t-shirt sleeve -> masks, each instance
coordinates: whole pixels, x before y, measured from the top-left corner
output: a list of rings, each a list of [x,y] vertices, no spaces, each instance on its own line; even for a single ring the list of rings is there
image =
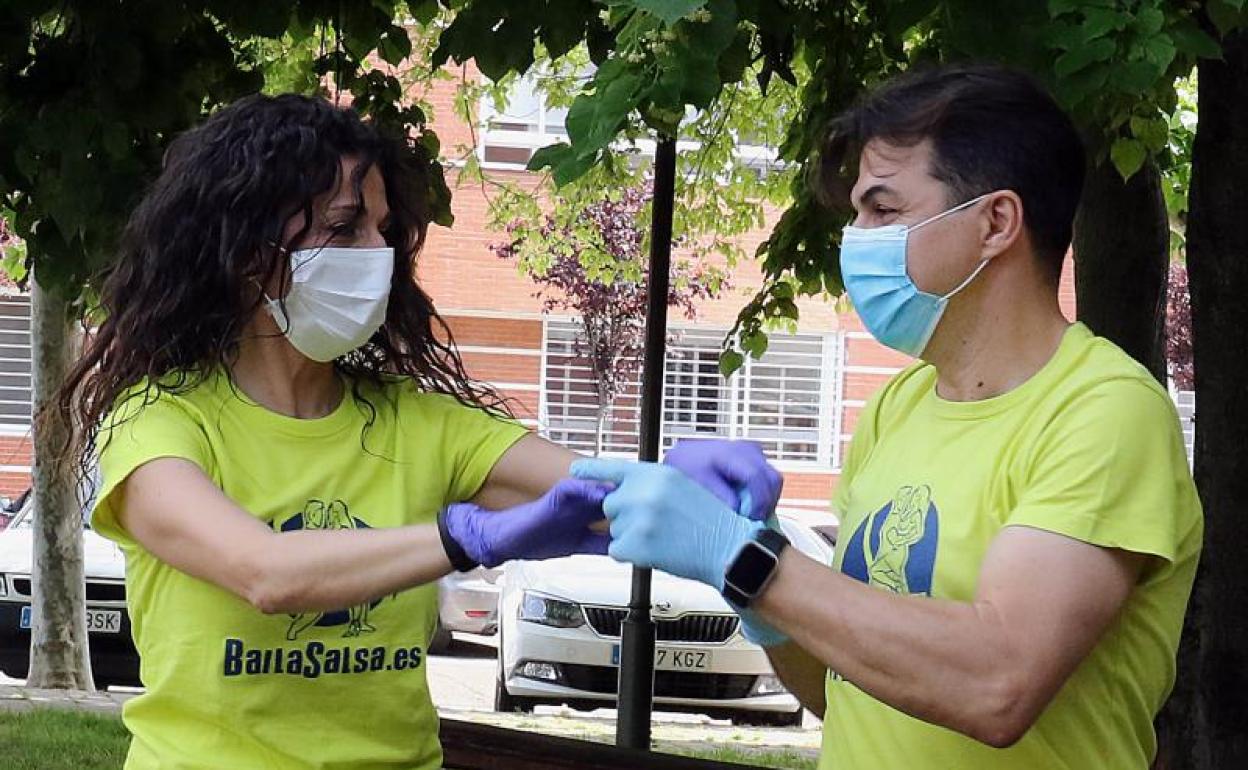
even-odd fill
[[[1017,505],[1005,523],[1042,529],[1100,546],[1153,555],[1172,562],[1192,517],[1194,493],[1175,410],[1164,395],[1139,381],[1122,380],[1103,383],[1075,398],[1045,430],[1031,458]]]
[[[443,426],[446,450],[451,461],[451,478],[448,486],[446,503],[466,501],[475,496],[498,461],[519,439],[528,434],[528,430],[514,420],[493,415],[481,409],[463,405],[447,396],[439,397],[440,407],[444,412]]]
[[[881,401],[886,389],[882,388],[870,397],[859,414],[854,432],[841,464],[841,470],[833,496],[831,506],[833,514],[837,516],[838,520],[843,520],[848,504],[850,486],[864,459],[876,442],[877,420]]]
[[[125,545],[132,542],[118,522],[123,483],[135,469],[155,459],[169,457],[190,460],[211,476],[211,450],[200,422],[171,395],[160,394],[152,397],[138,395],[123,401],[105,419],[97,439],[98,457],[101,478],[99,492],[92,514],[92,527],[103,536]]]

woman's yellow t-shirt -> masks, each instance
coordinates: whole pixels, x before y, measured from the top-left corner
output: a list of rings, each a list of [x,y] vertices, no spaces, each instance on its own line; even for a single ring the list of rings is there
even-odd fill
[[[449,396],[420,392],[408,381],[359,386],[365,405],[348,393],[333,414],[308,421],[279,415],[252,402],[219,373],[184,393],[124,399],[106,421],[98,444],[103,483],[92,524],[98,532],[119,543],[126,555],[128,604],[146,692],[125,704],[124,721],[133,734],[126,770],[154,768],[405,768],[425,770],[442,766],[436,715],[426,683],[426,646],[436,620],[437,586],[425,585],[335,612],[266,615],[231,593],[164,564],[131,539],[116,523],[123,482],[134,469],[158,457],[178,457],[194,462],[236,503],[276,530],[380,528],[432,522],[445,504],[472,498],[502,454],[526,432],[521,426],[459,404]]]

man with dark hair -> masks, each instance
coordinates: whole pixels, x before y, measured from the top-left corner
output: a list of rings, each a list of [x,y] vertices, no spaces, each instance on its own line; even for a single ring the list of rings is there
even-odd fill
[[[1074,127],[1046,93],[1024,76],[994,67],[949,67],[904,76],[879,89],[839,121],[823,155],[826,193],[845,195],[838,179],[847,159],[857,172],[848,197],[858,214],[841,239],[841,266],[847,290],[868,330],[884,344],[920,358],[877,393],[861,413],[835,496],[841,536],[831,569],[796,552],[765,520],[779,498],[779,478],[756,447],[736,441],[678,444],[662,465],[579,460],[573,474],[617,483],[603,505],[611,523],[613,557],[714,584],[740,612],[746,636],[766,646],[780,678],[824,721],[823,768],[1148,768],[1157,748],[1152,721],[1173,686],[1177,646],[1200,551],[1203,523],[1175,411],[1164,388],[1119,348],[1061,315],[1056,290],[1082,182],[1084,154]]]

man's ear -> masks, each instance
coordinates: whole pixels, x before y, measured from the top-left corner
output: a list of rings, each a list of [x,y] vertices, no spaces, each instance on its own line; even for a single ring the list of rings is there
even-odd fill
[[[981,258],[987,260],[995,257],[1012,248],[1022,236],[1024,223],[1024,213],[1022,200],[1018,194],[1011,190],[1003,190],[992,195],[988,200],[988,204],[984,211],[984,222],[981,249]]]

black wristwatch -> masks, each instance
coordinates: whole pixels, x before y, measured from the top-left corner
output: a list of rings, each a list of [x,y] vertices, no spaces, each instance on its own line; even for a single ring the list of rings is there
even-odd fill
[[[746,608],[766,587],[774,575],[779,564],[780,555],[791,542],[782,534],[769,528],[764,528],[757,531],[753,538],[744,544],[725,570],[722,594],[729,603],[738,608]]]

